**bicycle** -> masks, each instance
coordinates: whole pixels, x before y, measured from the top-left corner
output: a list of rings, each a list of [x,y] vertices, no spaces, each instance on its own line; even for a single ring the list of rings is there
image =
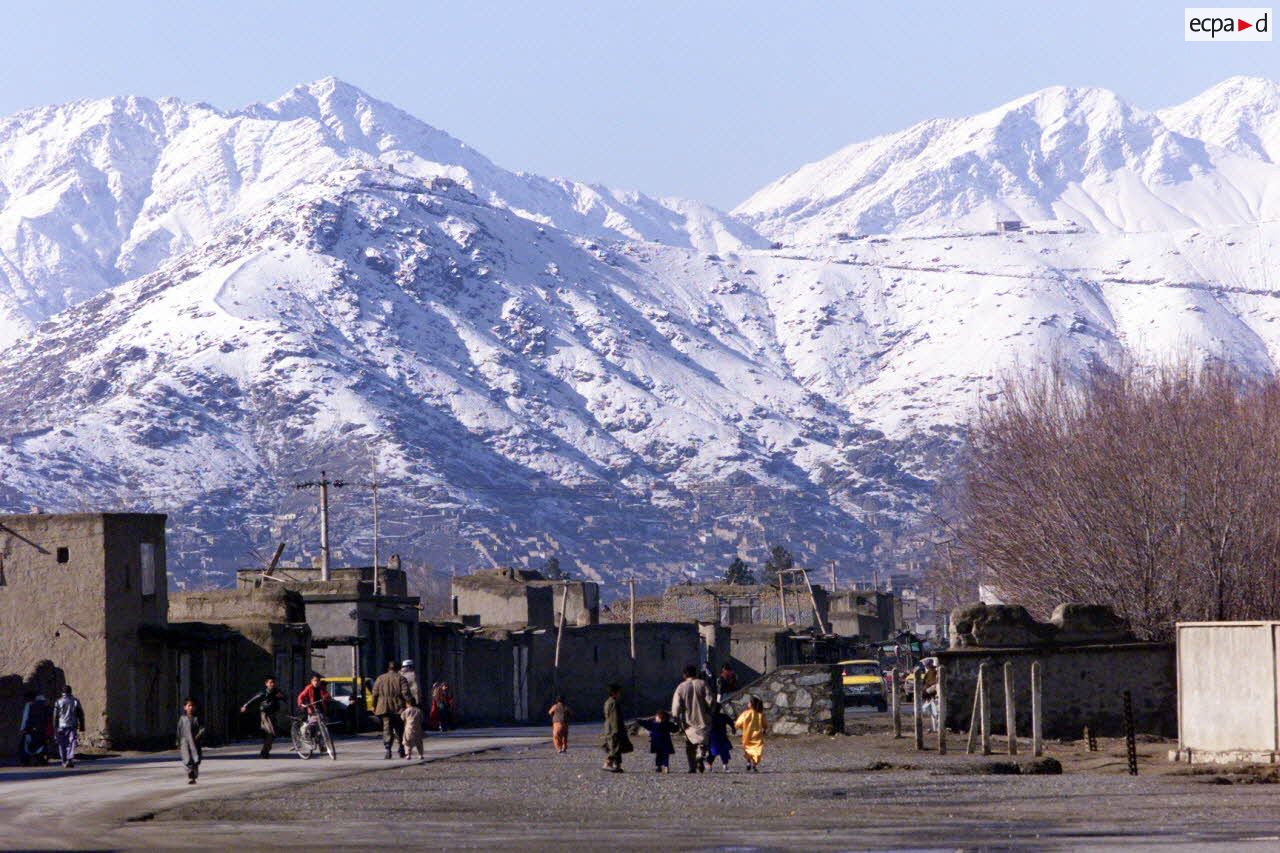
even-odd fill
[[[291,717],[291,737],[294,750],[303,759],[309,759],[317,752],[326,752],[332,760],[336,760],[336,750],[323,713],[315,708],[321,702],[314,702],[303,706],[307,715]]]

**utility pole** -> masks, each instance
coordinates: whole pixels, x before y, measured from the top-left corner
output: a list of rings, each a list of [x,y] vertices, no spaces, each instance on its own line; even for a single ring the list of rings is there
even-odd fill
[[[373,549],[373,587],[376,595],[379,591],[379,541],[378,508],[377,458],[376,454],[372,457],[371,466],[371,479],[370,484],[372,496]]]
[[[328,493],[329,487],[340,488],[346,485],[345,481],[328,479],[325,471],[321,470],[321,479],[317,481],[308,481],[295,484],[295,488],[300,489],[319,487],[320,491],[320,523],[321,545],[321,580],[326,581],[330,580],[330,551],[328,525]]]

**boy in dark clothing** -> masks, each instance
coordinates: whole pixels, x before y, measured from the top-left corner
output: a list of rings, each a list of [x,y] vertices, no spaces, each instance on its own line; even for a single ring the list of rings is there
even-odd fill
[[[722,706],[718,701],[712,705],[710,731],[708,739],[708,750],[709,754],[707,769],[714,770],[714,759],[719,757],[727,773],[731,754],[730,734],[734,729],[734,719],[725,713]]]
[[[276,733],[276,718],[286,699],[285,694],[278,688],[274,677],[269,676],[265,680],[264,689],[249,699],[241,708],[241,713],[247,713],[250,706],[257,702],[259,703],[259,717],[263,740],[259,758],[268,759]]]
[[[654,717],[638,720],[638,724],[648,732],[650,740],[650,752],[654,755],[655,772],[662,773],[669,773],[670,756],[675,752],[671,737],[672,733],[679,732],[679,726],[672,721],[668,712],[660,709]]]

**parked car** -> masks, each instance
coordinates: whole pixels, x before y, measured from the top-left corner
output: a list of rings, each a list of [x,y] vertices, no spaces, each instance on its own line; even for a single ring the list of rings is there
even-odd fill
[[[842,661],[837,665],[841,666],[843,691],[846,705],[871,705],[883,712],[888,708],[887,695],[881,670],[878,661],[866,659]]]
[[[358,680],[353,676],[337,676],[335,677],[322,677],[323,686],[327,689],[334,703],[342,706],[342,711],[333,714],[329,727],[356,732],[359,728],[355,705],[358,689]],[[364,683],[364,708],[366,717],[372,714],[374,706],[372,691],[372,679],[365,678]]]

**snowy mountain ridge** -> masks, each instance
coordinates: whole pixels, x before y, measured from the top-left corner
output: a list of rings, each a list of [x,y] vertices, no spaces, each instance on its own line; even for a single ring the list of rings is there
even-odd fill
[[[1280,363],[1280,290],[1272,261],[1280,224],[1245,215],[1270,205],[1276,85],[1238,79],[1222,84],[1251,106],[1197,100],[1156,114],[1135,110],[1103,90],[1046,90],[971,119],[939,120],[861,145],[779,181],[746,223],[702,205],[504,171],[461,142],[347,85],[327,79],[234,113],[171,100],[117,99],[30,110],[0,122],[0,284],[0,506],[6,509],[150,508],[171,513],[171,564],[183,582],[222,582],[228,569],[285,540],[288,560],[314,553],[316,507],[291,485],[323,468],[354,483],[335,494],[334,537],[339,560],[369,559],[368,493],[359,486],[376,455],[383,476],[383,551],[442,570],[560,558],[562,566],[607,582],[634,571],[650,586],[720,570],[735,554],[756,560],[771,544],[786,543],[806,565],[835,558],[846,577],[924,557],[933,490],[963,440],[959,426],[1009,367],[1060,355],[1079,367],[1131,354],[1146,359],[1188,349],[1270,376]],[[986,213],[1027,215],[1033,190],[1051,220],[1094,202],[1075,227],[995,235]],[[877,223],[889,232],[850,240],[852,222]],[[1181,202],[1135,231],[1162,198]]]
[[[450,177],[487,202],[541,223],[598,239],[650,240],[714,251],[765,244],[748,228],[698,202],[655,198],[575,182],[506,171],[458,140],[339,80],[328,78],[296,87],[278,100],[229,112],[170,99],[112,98],[23,111],[0,122],[0,336],[7,339],[99,291],[157,269],[165,260],[239,221],[280,194],[348,166],[386,164],[404,174],[422,178]]]
[[[789,242],[820,243],[841,234],[936,232],[941,229],[989,230],[996,219],[1058,220],[1103,233],[1162,231],[1200,226],[1240,225],[1280,216],[1280,174],[1269,153],[1280,148],[1280,96],[1276,82],[1234,77],[1179,106],[1155,112],[1136,109],[1106,89],[1059,87],[1044,89],[972,117],[928,120],[902,131],[849,146],[820,161],[805,165],[755,193],[732,211],[767,236]]]

